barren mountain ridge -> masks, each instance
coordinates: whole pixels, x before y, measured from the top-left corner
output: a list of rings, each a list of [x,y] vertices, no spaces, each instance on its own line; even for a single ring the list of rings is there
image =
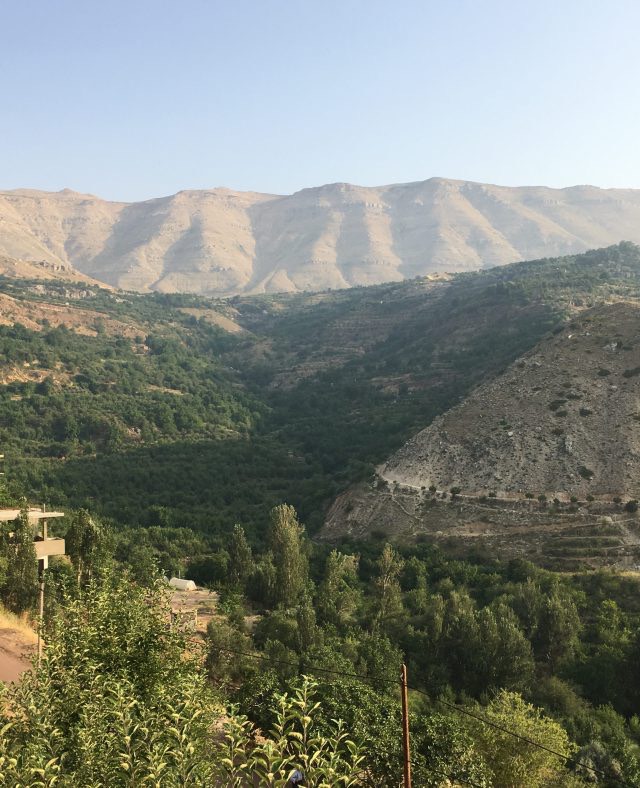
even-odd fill
[[[340,288],[400,280],[439,271],[466,271],[528,259],[574,253],[627,240],[640,242],[640,190],[579,186],[563,189],[540,187],[506,187],[436,178],[421,182],[375,187],[333,184],[281,196],[222,189],[180,192],[175,195],[133,203],[113,202],[67,190],[55,193],[28,190],[0,191],[0,255],[74,269],[104,283],[133,291],[190,292],[217,295]]]

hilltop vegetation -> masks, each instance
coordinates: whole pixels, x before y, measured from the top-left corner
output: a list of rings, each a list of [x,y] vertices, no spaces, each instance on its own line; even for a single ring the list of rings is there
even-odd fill
[[[79,310],[95,315],[85,333],[44,325],[35,331],[18,326],[2,328],[3,413],[0,436],[7,455],[9,476],[31,495],[56,505],[93,507],[116,521],[134,526],[193,526],[207,538],[225,532],[234,521],[242,522],[255,539],[264,531],[264,512],[284,499],[295,505],[312,531],[321,525],[327,506],[348,484],[364,479],[411,436],[485,380],[491,380],[574,311],[605,300],[636,297],[640,288],[640,250],[629,243],[569,258],[518,264],[434,282],[422,280],[313,295],[272,296],[215,303],[195,296],[118,294],[89,287],[79,290],[66,284],[1,279],[0,288],[23,303],[63,305],[71,317]],[[247,330],[231,335],[208,320],[222,314]],[[129,336],[115,335],[109,327],[114,320],[131,327]]]

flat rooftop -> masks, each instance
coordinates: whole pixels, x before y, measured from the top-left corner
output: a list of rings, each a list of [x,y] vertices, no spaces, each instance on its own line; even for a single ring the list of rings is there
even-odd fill
[[[46,519],[60,518],[65,516],[63,512],[51,511],[42,511],[41,509],[31,508],[28,511],[29,520],[32,522],[37,522]],[[20,514],[20,509],[0,509],[0,522],[9,522],[15,520]]]

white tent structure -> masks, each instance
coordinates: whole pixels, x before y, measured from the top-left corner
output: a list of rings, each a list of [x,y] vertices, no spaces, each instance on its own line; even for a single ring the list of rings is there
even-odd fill
[[[182,591],[195,591],[197,587],[194,581],[175,577],[172,577],[169,581],[169,585],[177,590]]]

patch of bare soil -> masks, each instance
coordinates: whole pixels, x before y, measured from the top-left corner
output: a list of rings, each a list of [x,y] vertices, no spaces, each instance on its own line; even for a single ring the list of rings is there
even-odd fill
[[[187,627],[193,627],[193,631],[202,635],[206,633],[207,625],[215,615],[218,602],[218,593],[204,589],[197,589],[193,591],[174,591],[170,599],[172,614]]]
[[[0,274],[18,278],[45,280],[62,280],[78,284],[97,285],[104,289],[113,290],[112,286],[94,279],[76,270],[70,266],[43,260],[24,260],[0,256]]]
[[[199,319],[203,319],[208,323],[215,325],[230,333],[234,334],[247,333],[245,329],[231,318],[212,309],[183,307],[178,310]]]
[[[22,673],[31,668],[31,660],[35,653],[37,640],[37,635],[24,623],[18,619],[0,612],[0,681],[7,683],[18,681]]]

